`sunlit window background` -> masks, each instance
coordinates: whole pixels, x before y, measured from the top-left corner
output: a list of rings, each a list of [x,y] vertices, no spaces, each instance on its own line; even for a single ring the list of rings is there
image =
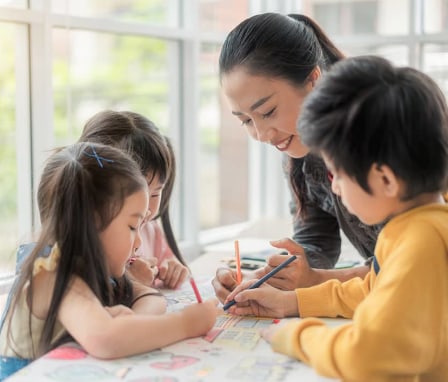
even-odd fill
[[[242,20],[253,14],[269,11],[288,13],[302,12],[314,18],[346,55],[379,54],[397,63],[421,69],[433,77],[444,91],[448,92],[448,0],[194,0],[0,0],[0,140],[0,275],[6,278],[14,271],[16,246],[30,238],[31,231],[39,225],[34,197],[43,161],[53,147],[72,143],[77,139],[86,120],[96,112],[106,109],[137,111],[151,119],[173,142],[178,160],[178,175],[172,207],[174,227],[182,248],[193,257],[199,253],[204,240],[224,238],[232,227],[269,215],[287,216],[288,191],[280,168],[281,157],[262,145],[249,141],[244,130],[231,114],[220,92],[218,73],[218,59],[221,45],[227,33]]]

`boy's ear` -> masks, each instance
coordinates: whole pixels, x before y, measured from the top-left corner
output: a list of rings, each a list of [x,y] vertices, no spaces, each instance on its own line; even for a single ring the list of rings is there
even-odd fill
[[[372,186],[377,190],[387,197],[399,197],[401,188],[400,183],[398,179],[395,174],[389,166],[383,165],[373,164],[371,168],[371,176]]]

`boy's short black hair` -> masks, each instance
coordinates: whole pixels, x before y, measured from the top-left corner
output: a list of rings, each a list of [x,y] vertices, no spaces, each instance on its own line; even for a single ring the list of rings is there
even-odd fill
[[[336,168],[342,170],[357,181],[364,190],[370,192],[366,175],[373,164],[389,166],[398,178],[406,183],[406,191],[402,199],[407,200],[426,192],[446,191],[448,168],[448,115],[445,97],[437,85],[430,77],[415,69],[408,67],[395,67],[385,59],[373,56],[360,56],[339,61],[320,81],[304,102],[298,124],[298,130],[302,141],[312,149],[323,153],[330,158]]]

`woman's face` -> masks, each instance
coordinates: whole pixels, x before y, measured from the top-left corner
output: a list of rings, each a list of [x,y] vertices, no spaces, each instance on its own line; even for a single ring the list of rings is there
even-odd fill
[[[300,88],[294,87],[287,80],[249,74],[242,68],[237,68],[222,76],[222,89],[231,109],[232,114],[239,118],[251,137],[256,140],[273,145],[280,151],[284,152],[291,157],[297,158],[305,156],[310,150],[301,141],[298,135],[296,126],[302,103],[305,97],[312,88],[311,81]]]

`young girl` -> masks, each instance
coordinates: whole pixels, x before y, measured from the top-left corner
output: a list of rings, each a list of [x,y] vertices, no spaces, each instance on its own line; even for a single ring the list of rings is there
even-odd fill
[[[142,244],[136,253],[136,257],[132,261],[129,270],[130,275],[139,280],[145,280],[145,285],[152,285],[156,276],[163,282],[162,286],[170,288],[177,288],[185,281],[189,273],[188,268],[179,250],[172,230],[169,213],[169,203],[175,179],[175,156],[171,145],[168,139],[160,134],[159,130],[150,120],[139,114],[128,111],[120,112],[107,110],[98,113],[88,120],[85,125],[79,141],[97,142],[116,147],[125,151],[139,164],[141,171],[147,180],[148,184],[152,184],[155,191],[150,196],[148,220],[141,228]],[[159,168],[159,174],[152,174],[147,170],[154,164]],[[158,223],[161,219],[163,231]]]
[[[22,359],[21,367],[28,360],[33,360],[66,341],[75,340],[88,352],[94,356],[107,359],[127,356],[155,349],[183,339],[204,334],[212,327],[219,312],[216,299],[192,305],[182,311],[163,315],[137,315],[131,310],[133,302],[140,297],[131,288],[115,288],[111,280],[121,280],[129,260],[141,243],[139,228],[146,216],[148,207],[148,186],[136,163],[119,149],[92,143],[77,143],[61,150],[52,155],[45,166],[39,188],[48,191],[42,228],[37,244],[22,266],[11,303],[0,336],[1,372],[11,359]],[[49,245],[51,249],[48,256],[42,256],[43,249]]]

